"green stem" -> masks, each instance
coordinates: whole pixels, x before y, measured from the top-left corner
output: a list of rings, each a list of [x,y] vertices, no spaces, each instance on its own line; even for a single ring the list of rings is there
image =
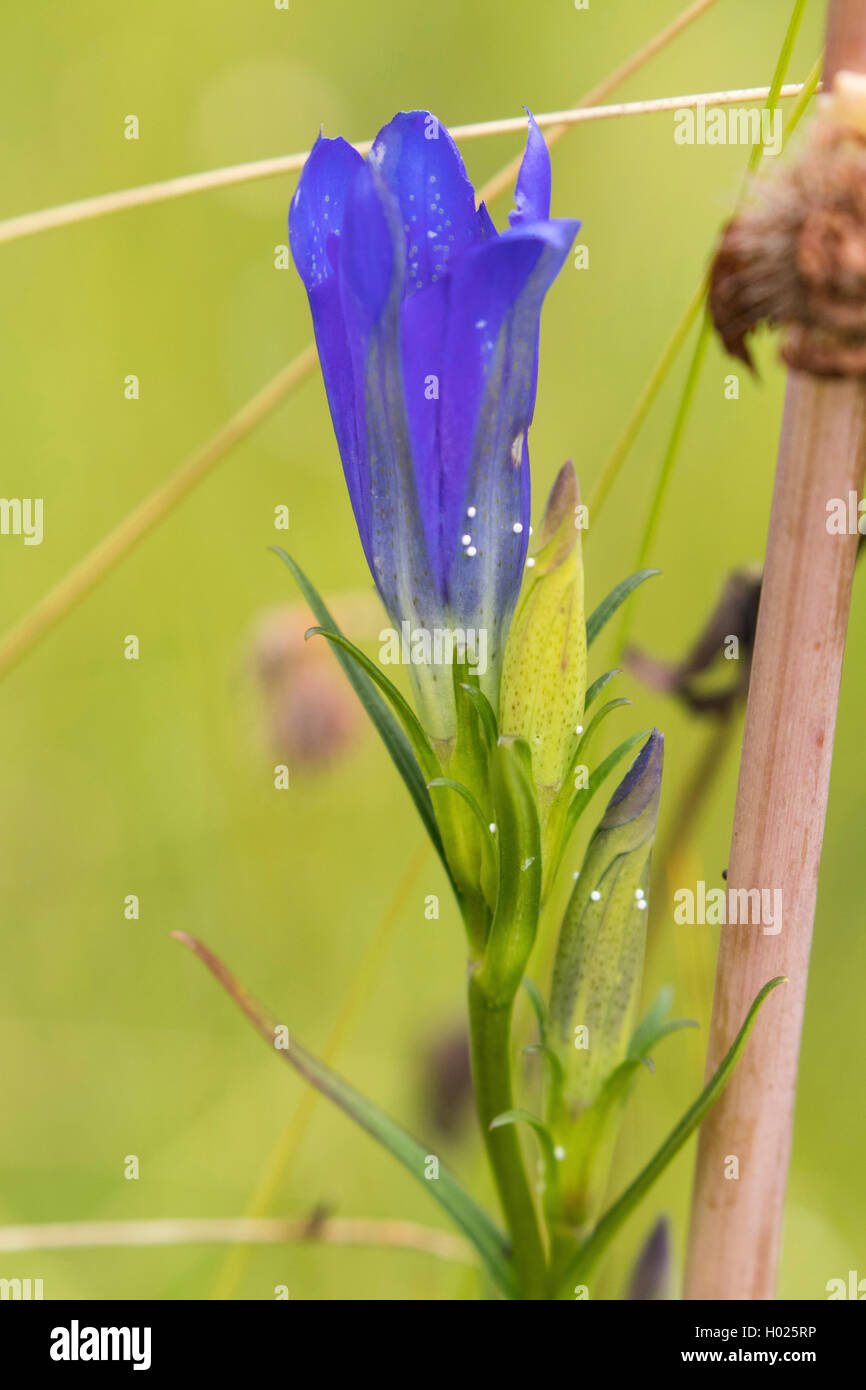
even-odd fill
[[[510,1053],[510,1036],[513,999],[504,1004],[491,1003],[472,975],[469,985],[469,1012],[474,1080],[478,1113],[487,1153],[511,1240],[513,1260],[521,1288],[526,1299],[546,1298],[546,1262],[536,1210],[528,1182],[516,1127],[510,1124],[492,1131],[488,1127],[496,1116],[513,1108]]]

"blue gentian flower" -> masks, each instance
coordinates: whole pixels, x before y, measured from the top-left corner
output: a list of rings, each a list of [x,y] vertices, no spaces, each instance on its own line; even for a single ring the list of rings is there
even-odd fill
[[[427,111],[400,113],[380,131],[366,160],[343,139],[318,138],[304,168],[288,214],[292,256],[308,292],[323,376],[350,497],[368,565],[393,622],[416,629],[484,632],[487,660],[481,682],[496,708],[502,649],[522,579],[529,531],[530,482],[527,437],[536,395],[539,321],[543,298],[563,264],[580,223],[550,218],[551,163],[545,142],[532,116],[508,229],[498,234],[483,203],[478,207],[461,156],[447,130]],[[444,740],[453,734],[452,672],[415,666],[410,668],[421,718],[431,735]]]

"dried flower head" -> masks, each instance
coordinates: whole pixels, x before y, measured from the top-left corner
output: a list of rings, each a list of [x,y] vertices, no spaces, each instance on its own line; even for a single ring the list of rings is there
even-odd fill
[[[711,270],[708,306],[727,350],[753,368],[753,361],[746,339],[762,323],[786,328],[781,357],[790,366],[822,376],[866,376],[866,90],[863,79],[847,73],[839,73],[831,96],[825,99],[810,142],[801,158],[786,169],[755,182],[753,200],[725,227]]]

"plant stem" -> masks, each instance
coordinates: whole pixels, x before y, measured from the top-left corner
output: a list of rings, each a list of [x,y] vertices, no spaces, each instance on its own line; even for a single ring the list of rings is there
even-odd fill
[[[711,1073],[735,1031],[749,998],[768,976],[786,975],[791,984],[769,1000],[741,1066],[701,1131],[685,1291],[688,1299],[758,1300],[774,1298],[779,1239],[791,1139],[798,1056],[839,689],[857,536],[828,535],[826,503],[861,487],[866,445],[866,386],[858,381],[819,380],[791,371],[788,384],[750,688],[728,876],[728,905],[736,889],[780,890],[783,918],[766,933],[760,925],[723,927],[707,1065]],[[738,1180],[728,1180],[732,1155],[738,1160]]]
[[[699,1146],[685,1286],[687,1299],[764,1300],[775,1297],[779,1242],[791,1141],[798,1058],[842,664],[858,536],[827,534],[827,501],[861,491],[866,453],[866,382],[814,378],[792,370],[789,374],[751,678],[729,869],[729,890],[753,888],[781,889],[784,915],[780,931],[765,934],[762,928],[722,928],[707,1070],[714,1066],[755,983],[777,973],[787,975],[791,984],[774,996],[756,1027],[744,1064],[703,1126]],[[861,0],[830,0],[825,91],[840,68],[866,71],[866,7]],[[725,1180],[731,1155],[738,1159],[738,1180]]]
[[[0,1226],[0,1249],[3,1253],[54,1250],[168,1246],[195,1244],[279,1244],[315,1242],[332,1245],[361,1245],[421,1251],[441,1259],[476,1266],[477,1253],[469,1242],[446,1231],[424,1227],[407,1221],[322,1217],[314,1216],[300,1219],[206,1218],[183,1218],[45,1223],[21,1226]]]
[[[536,1210],[526,1175],[517,1128],[510,1124],[491,1131],[488,1126],[496,1116],[513,1108],[510,1051],[510,1040],[513,999],[504,1005],[491,1003],[472,975],[469,982],[469,1016],[477,1109],[489,1161],[510,1235],[514,1262],[521,1288],[528,1299],[543,1299],[546,1293],[546,1263]]]

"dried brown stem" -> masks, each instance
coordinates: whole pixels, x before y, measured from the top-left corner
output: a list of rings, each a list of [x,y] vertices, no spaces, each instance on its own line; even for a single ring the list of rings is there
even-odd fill
[[[686,1299],[763,1300],[775,1298],[780,1235],[791,1143],[798,1060],[841,673],[858,536],[829,534],[827,502],[861,492],[866,456],[866,383],[862,378],[822,379],[791,369],[788,380],[749,695],[729,868],[728,921],[736,889],[781,890],[781,924],[723,927],[707,1067],[712,1072],[756,991],[769,977],[784,973],[791,983],[767,1002],[737,1072],[703,1127],[700,1138],[685,1287]],[[866,3],[862,0],[830,0],[824,87],[829,92],[837,70],[866,71]]]
[[[866,385],[860,381],[822,381],[793,371],[789,375],[750,688],[728,876],[729,910],[737,889],[781,890],[782,926],[723,926],[707,1066],[710,1075],[734,1036],[756,992],[770,977],[787,975],[790,985],[769,999],[735,1075],[702,1128],[693,1203],[685,1297],[692,1299],[768,1299],[775,1296],[779,1239],[790,1148],[798,1058],[840,680],[858,536],[828,535],[826,503],[861,488],[866,454]]]
[[[324,1218],[276,1219],[223,1218],[72,1222],[0,1227],[0,1253],[69,1249],[237,1243],[275,1244],[313,1242],[345,1246],[383,1246],[420,1251],[442,1259],[475,1265],[477,1256],[466,1241],[447,1232],[420,1226],[409,1221]]]

